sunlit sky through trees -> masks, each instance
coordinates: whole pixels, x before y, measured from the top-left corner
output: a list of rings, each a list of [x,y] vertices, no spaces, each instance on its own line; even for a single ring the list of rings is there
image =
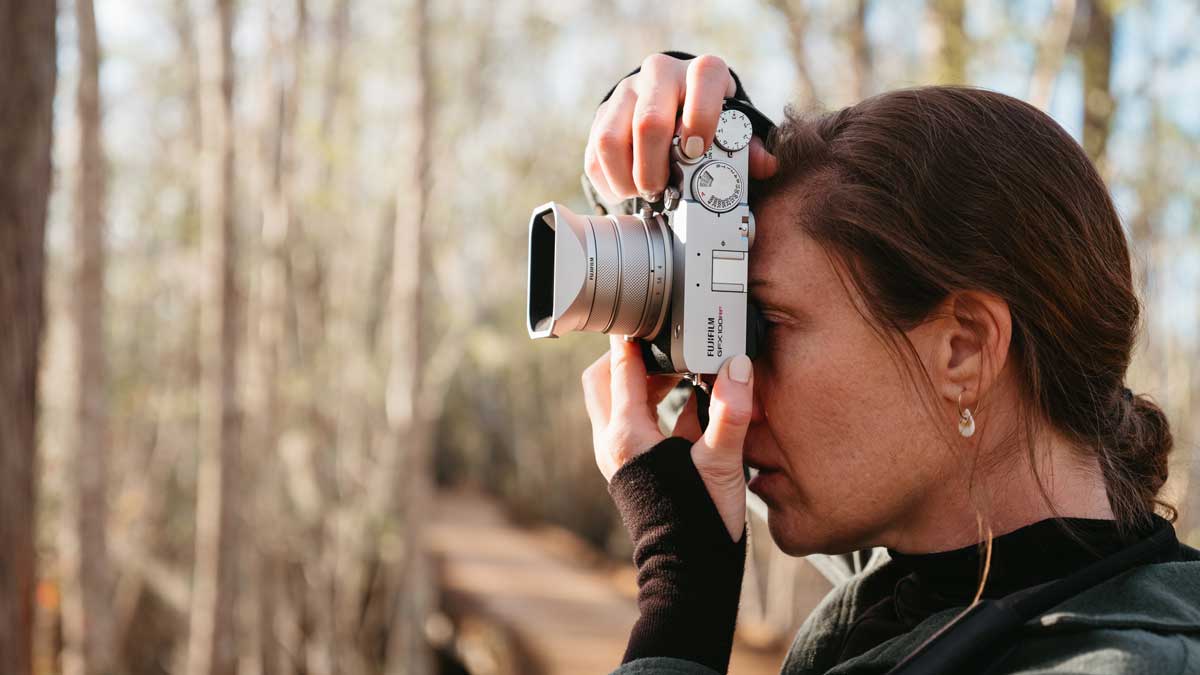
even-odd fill
[[[577,130],[577,144],[552,150],[581,156],[591,110],[605,89],[639,61],[640,55],[625,49],[620,34],[637,31],[665,33],[656,48],[725,55],[761,109],[777,117],[792,97],[795,76],[783,23],[765,2],[615,2],[617,22],[599,23],[596,2],[496,2],[492,30],[515,51],[495,54],[485,76],[497,78],[502,96],[542,102],[535,109],[542,120],[518,119],[508,111],[529,109],[500,106],[501,115],[484,120],[492,135],[527,143],[537,143],[536,136],[510,133],[547,123]],[[1185,1],[1121,2],[1116,24],[1112,88],[1118,101],[1109,148],[1114,196],[1125,218],[1140,207],[1134,178],[1147,169],[1146,133],[1154,113],[1173,123],[1193,144],[1200,136],[1200,65],[1195,30],[1200,23],[1200,3]],[[100,0],[97,4],[100,37],[107,51],[101,79],[107,98],[105,136],[115,165],[147,168],[156,137],[185,122],[182,107],[147,87],[147,79],[168,75],[177,47],[161,0]],[[408,95],[402,49],[389,59],[387,50],[404,39],[398,30],[405,2],[374,2],[358,5],[354,17],[360,40],[372,42],[378,53],[363,71],[358,104],[380,124],[364,126],[363,149],[373,153],[383,171],[364,177],[364,190],[390,191],[386,162],[402,142],[402,122]],[[1036,38],[1051,9],[1051,0],[985,1],[967,2],[966,27],[975,48],[967,70],[970,83],[1020,97],[1028,96]],[[923,0],[871,2],[866,25],[874,53],[876,87],[892,88],[923,83],[919,62],[931,39],[923,21]],[[1161,232],[1168,237],[1191,237],[1200,177],[1193,154],[1159,158],[1177,191],[1161,209]],[[1177,252],[1186,257],[1161,280],[1167,328],[1193,338],[1198,320],[1190,290],[1199,283],[1200,256],[1189,246]],[[827,108],[851,103],[839,89],[840,71],[824,65],[844,60],[835,26],[818,20],[809,29],[806,50],[810,71]],[[1082,135],[1083,102],[1080,60],[1067,56],[1055,83],[1049,111],[1076,139]],[[270,2],[242,2],[235,47],[243,67],[238,74],[254,73],[263,43],[261,20]],[[131,204],[119,177],[112,196],[110,220],[116,245],[138,227],[133,221],[148,215]],[[63,13],[60,60],[65,85],[74,80],[73,18]],[[553,34],[537,52],[521,52],[531,25]],[[183,193],[161,184],[156,198],[162,210],[178,209]],[[809,2],[812,15],[837,16],[843,7],[831,0]],[[71,97],[59,97],[57,122],[61,131],[71,127]],[[458,5],[444,5],[438,22],[452,36]],[[253,115],[254,97],[242,96],[238,105],[243,116]],[[51,226],[51,239],[60,244],[66,228]],[[449,42],[440,58],[454,58],[459,47]],[[59,157],[70,134],[58,134]],[[1187,289],[1177,299],[1171,289]],[[517,222],[512,236],[522,236]],[[391,116],[398,124],[381,123]]]

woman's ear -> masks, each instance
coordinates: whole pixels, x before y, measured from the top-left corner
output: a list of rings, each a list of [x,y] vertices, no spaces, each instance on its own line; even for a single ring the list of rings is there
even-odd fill
[[[944,301],[937,314],[940,318],[933,323],[933,334],[926,337],[932,340],[932,358],[928,364],[929,374],[940,396],[949,401],[957,403],[961,392],[963,406],[975,407],[995,385],[1006,364],[1012,332],[1012,322],[1008,304],[997,296],[979,291],[963,291],[952,294]]]

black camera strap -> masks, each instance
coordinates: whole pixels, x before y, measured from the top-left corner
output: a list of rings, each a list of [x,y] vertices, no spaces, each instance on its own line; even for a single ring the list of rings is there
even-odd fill
[[[1017,592],[1002,598],[978,602],[939,630],[887,673],[894,675],[969,672],[985,673],[987,664],[995,664],[1017,645],[1016,638],[1022,625],[1077,595],[1137,566],[1154,561],[1178,543],[1173,528],[1167,520],[1155,518],[1157,527],[1153,534],[1129,547],[1089,565],[1073,575]]]
[[[735,84],[735,92],[732,98],[726,99],[725,107],[738,110],[746,114],[750,119],[754,134],[760,138],[769,149],[770,133],[776,126],[764,113],[755,108],[748,95],[745,91],[737,74],[730,68],[730,74]],[[689,60],[694,59],[695,55],[680,51],[666,51],[660,53],[682,60]],[[609,100],[620,82],[619,80],[605,95],[601,101],[601,105]],[[622,80],[640,72],[640,66],[626,75]]]
[[[710,420],[709,413],[709,409],[711,401],[711,395],[706,386],[699,382],[688,379],[693,388],[692,395],[696,397],[698,422],[702,433],[706,431]]]
[[[738,110],[747,115],[751,123],[753,134],[761,139],[768,150],[770,149],[771,133],[776,127],[775,123],[750,103],[748,99],[731,98],[725,101],[725,108]]]

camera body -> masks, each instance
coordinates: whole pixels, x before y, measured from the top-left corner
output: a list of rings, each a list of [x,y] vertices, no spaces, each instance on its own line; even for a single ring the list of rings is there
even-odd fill
[[[746,113],[727,107],[721,115],[713,145],[696,160],[684,156],[677,136],[671,149],[671,179],[662,201],[643,205],[636,215],[581,216],[552,201],[535,208],[531,217],[527,326],[531,338],[557,337],[571,331],[614,333],[640,339],[649,371],[714,374],[729,357],[752,352],[756,325],[749,302],[749,255],[754,233],[754,219],[748,204],[750,138],[754,132]]]

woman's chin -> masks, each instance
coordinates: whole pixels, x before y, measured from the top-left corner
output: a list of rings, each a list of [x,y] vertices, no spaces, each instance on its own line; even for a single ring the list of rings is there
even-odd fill
[[[779,549],[790,556],[798,557],[816,554],[837,555],[851,552],[860,548],[838,536],[840,533],[826,529],[815,529],[808,527],[799,527],[801,523],[820,522],[811,516],[798,516],[794,513],[785,512],[768,505],[767,516],[768,529],[773,540]]]
[[[791,556],[802,556],[819,552],[820,544],[818,533],[810,531],[799,531],[796,527],[797,519],[795,515],[784,512],[768,504],[767,515],[767,521],[768,529],[773,540],[780,550]]]

